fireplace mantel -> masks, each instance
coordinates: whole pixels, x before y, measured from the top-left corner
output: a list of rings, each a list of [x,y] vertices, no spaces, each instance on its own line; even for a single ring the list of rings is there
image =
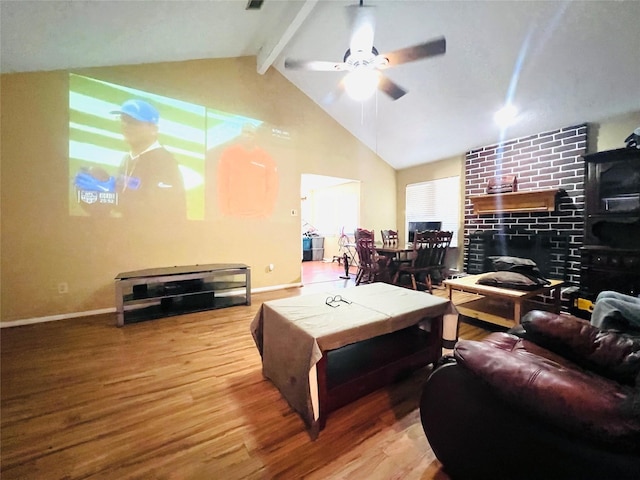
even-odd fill
[[[476,196],[470,198],[473,205],[473,213],[481,215],[485,214],[508,213],[533,212],[551,212],[556,210],[556,194],[561,190],[557,189],[515,192],[496,194],[492,194]]]

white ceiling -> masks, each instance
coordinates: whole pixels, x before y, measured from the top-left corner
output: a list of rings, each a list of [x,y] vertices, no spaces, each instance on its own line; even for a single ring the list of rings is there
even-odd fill
[[[347,129],[393,167],[399,169],[456,155],[498,141],[586,122],[595,122],[640,109],[640,1],[491,1],[365,0],[365,5],[375,7],[376,27],[374,44],[381,53],[446,36],[447,54],[391,68],[385,74],[410,92],[395,102],[381,93],[361,105],[344,95],[330,103],[326,102],[344,73],[293,71],[283,69],[285,57],[307,60],[342,61],[351,33],[345,8],[359,0],[266,0],[259,11],[246,11],[247,0],[171,1],[0,1],[0,72],[5,73],[255,55],[259,73],[274,67]],[[492,121],[494,111],[510,96],[522,112],[517,123],[504,133]]]

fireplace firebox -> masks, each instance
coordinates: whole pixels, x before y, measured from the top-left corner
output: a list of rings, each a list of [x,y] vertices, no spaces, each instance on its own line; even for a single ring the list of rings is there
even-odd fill
[[[486,272],[491,270],[489,256],[511,256],[530,259],[534,261],[545,278],[563,280],[567,280],[567,262],[569,246],[569,240],[568,235],[560,232],[536,232],[514,229],[506,230],[491,230],[478,232],[470,235],[465,270],[468,274],[477,274]]]

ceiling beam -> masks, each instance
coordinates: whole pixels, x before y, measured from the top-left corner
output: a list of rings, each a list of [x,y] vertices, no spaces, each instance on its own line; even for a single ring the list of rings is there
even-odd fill
[[[257,72],[261,75],[265,73],[282,51],[292,37],[302,25],[319,0],[306,0],[301,8],[281,36],[273,42],[269,42],[273,46],[269,46],[265,43],[260,49],[257,56]]]

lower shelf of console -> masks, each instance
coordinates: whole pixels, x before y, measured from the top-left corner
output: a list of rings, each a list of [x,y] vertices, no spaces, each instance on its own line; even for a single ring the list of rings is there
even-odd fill
[[[246,297],[243,295],[216,296],[214,292],[204,292],[196,294],[150,299],[147,303],[124,307],[124,323],[127,324],[196,312],[242,305],[247,305]]]
[[[514,319],[514,301],[502,298],[492,298],[479,296],[477,299],[456,305],[456,309],[460,315],[508,328],[514,327],[517,323]],[[523,315],[527,312],[535,309],[553,311],[555,306],[538,301],[528,299],[522,301],[522,307],[521,314]]]

